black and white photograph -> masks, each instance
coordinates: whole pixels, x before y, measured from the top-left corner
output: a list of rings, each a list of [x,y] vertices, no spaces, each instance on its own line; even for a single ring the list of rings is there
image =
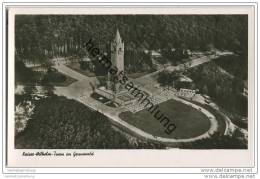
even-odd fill
[[[14,65],[15,87],[14,144],[16,149],[176,149],[248,149],[248,14],[120,14],[92,14],[88,15],[50,14],[17,14],[14,18],[15,36]]]
[[[6,83],[3,87],[3,101],[6,106],[3,110],[3,130],[5,171],[31,173],[111,173],[225,173],[238,172],[251,174],[255,172],[257,151],[257,75],[257,54],[256,7],[252,5],[229,5],[225,4],[213,5],[194,4],[192,5],[159,3],[147,4],[85,3],[52,3],[41,4],[11,4],[5,5],[3,33],[4,38],[3,59],[3,79]],[[236,170],[227,170],[228,166]]]

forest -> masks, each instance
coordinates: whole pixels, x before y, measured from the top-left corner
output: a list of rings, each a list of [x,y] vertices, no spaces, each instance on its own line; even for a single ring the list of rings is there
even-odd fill
[[[206,50],[209,45],[213,46],[219,49],[223,49],[243,53],[247,53],[247,15],[15,15],[15,37],[16,59],[28,60],[31,61],[44,62],[48,59],[57,56],[61,56],[84,55],[83,46],[88,39],[92,38],[98,47],[109,54],[110,44],[115,35],[116,29],[119,29],[122,38],[125,43],[125,51],[132,53],[136,53],[145,50],[161,50],[167,54],[167,50],[174,48],[180,48],[194,50]]]
[[[110,55],[110,44],[118,28],[125,45],[125,67],[133,72],[139,72],[140,65],[144,71],[152,70],[152,65],[150,59],[143,51],[148,50],[160,50],[165,60],[171,58],[173,65],[178,57],[171,55],[172,48],[179,50],[188,49],[194,51],[204,51],[211,47],[223,50],[229,50],[239,55],[239,62],[237,57],[230,59],[228,63],[226,58],[194,68],[188,71],[186,75],[190,77],[201,93],[210,95],[223,109],[247,117],[247,99],[241,96],[243,86],[240,79],[247,80],[248,20],[246,15],[15,15],[15,40],[16,80],[24,82],[37,81],[31,70],[26,68],[20,61],[27,61],[45,64],[53,57],[82,57],[88,55],[84,48],[84,43],[91,38],[99,49]],[[15,144],[16,148],[88,148],[134,148],[165,148],[165,146],[144,141],[139,139],[134,143],[130,142],[126,137],[119,132],[114,130],[107,118],[99,113],[92,111],[78,102],[51,94],[52,96],[41,100],[37,103],[34,114],[23,132],[16,136]],[[236,78],[231,79],[222,74],[218,69],[217,64],[233,74]],[[49,71],[43,80],[47,82],[57,76],[54,72]],[[166,80],[165,84],[173,81],[174,77],[167,74],[161,76],[162,81]],[[59,75],[55,81],[62,81],[65,76]],[[188,149],[191,146],[183,146]],[[199,141],[198,146],[202,144]]]
[[[236,113],[243,116],[247,116],[247,110],[248,102],[246,97],[242,95],[244,86],[243,81],[237,77],[231,78],[225,74],[221,73],[217,65],[213,62],[209,62],[209,63],[193,68],[188,71],[188,76],[193,79],[195,85],[199,90],[202,94],[206,94],[213,98],[216,103],[225,109],[233,113]]]
[[[91,110],[82,104],[74,100],[70,100],[64,97],[59,97],[53,94],[48,97],[37,102],[34,112],[24,131],[16,135],[15,143],[16,148],[25,149],[136,149],[141,148],[158,149],[165,148],[164,145],[146,141],[132,137],[132,139],[129,139],[119,132],[114,130],[108,119],[102,114]],[[22,96],[18,97],[16,95],[16,99],[22,99]]]

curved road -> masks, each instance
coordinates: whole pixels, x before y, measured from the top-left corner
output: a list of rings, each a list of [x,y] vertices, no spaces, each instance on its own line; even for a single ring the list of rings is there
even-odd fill
[[[55,87],[55,93],[58,95],[62,95],[72,99],[74,99],[93,109],[102,113],[109,118],[114,121],[125,127],[138,135],[148,139],[163,142],[189,142],[209,137],[210,134],[214,133],[217,129],[218,124],[215,117],[209,112],[203,108],[192,103],[186,101],[177,97],[173,97],[173,99],[180,101],[186,104],[191,106],[196,109],[199,110],[207,116],[211,123],[210,129],[205,133],[199,136],[193,138],[185,139],[176,139],[159,137],[155,137],[155,136],[143,131],[140,129],[133,126],[119,118],[118,115],[126,110],[125,108],[113,108],[113,110],[109,107],[101,103],[90,97],[92,90],[88,82],[96,83],[99,81],[94,77],[88,77],[77,72],[69,68],[63,64],[60,63],[55,65],[55,68],[59,71],[69,76],[78,80],[78,81],[66,87]]]

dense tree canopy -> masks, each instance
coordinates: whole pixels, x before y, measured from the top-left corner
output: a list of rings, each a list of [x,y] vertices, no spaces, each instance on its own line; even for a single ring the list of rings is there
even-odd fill
[[[73,149],[71,148],[80,149],[86,148],[101,149],[115,149],[119,148],[123,149],[140,148],[164,148],[164,146],[160,144],[156,144],[144,141],[138,139],[134,140],[130,140],[119,132],[114,130],[108,119],[100,113],[91,110],[80,103],[73,100],[69,100],[64,97],[60,97],[52,95],[47,98],[38,101],[35,108],[34,113],[29,121],[27,126],[24,131],[17,135],[15,140],[16,148],[51,149],[66,149],[64,148]]]
[[[247,110],[248,102],[247,97],[242,95],[244,85],[242,80],[236,77],[232,78],[224,73],[222,73],[218,66],[213,62],[210,62],[188,70],[187,75],[194,81],[195,85],[200,91],[201,93],[209,95],[218,105],[226,109],[231,112],[239,114],[243,116],[247,116]]]
[[[118,28],[122,37],[125,42],[125,49],[131,51],[139,51],[145,49],[167,49],[180,47],[187,48],[194,50],[201,50],[206,49],[209,44],[213,44],[216,47],[222,49],[229,49],[240,52],[247,51],[247,15],[16,15],[15,27],[16,53],[21,59],[31,60],[44,61],[47,57],[73,55],[78,52],[83,48],[83,44],[91,38],[94,40],[97,46],[107,52],[111,41],[115,37],[116,28]]]
[[[180,144],[180,148],[187,149],[247,149],[247,144],[246,140],[244,140],[242,136],[243,134],[237,129],[236,129],[232,136],[226,135],[221,135],[218,133],[216,133],[212,134],[210,138],[202,139],[197,141],[185,143]]]

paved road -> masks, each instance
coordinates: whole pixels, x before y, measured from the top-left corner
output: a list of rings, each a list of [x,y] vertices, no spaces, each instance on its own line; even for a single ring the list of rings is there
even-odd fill
[[[180,64],[176,66],[168,66],[164,68],[158,70],[152,73],[150,73],[141,77],[136,79],[136,81],[144,82],[145,81],[149,80],[154,79],[153,77],[160,72],[164,71],[165,70],[170,72],[178,70],[181,70],[185,68],[192,68],[202,64],[208,62],[221,56],[229,55],[233,53],[227,52],[222,52],[217,55],[213,55],[203,56],[196,58],[188,62],[181,64]]]
[[[64,87],[55,87],[56,90],[55,91],[57,95],[63,95],[69,97],[78,97],[84,94],[85,95],[89,96],[92,92],[92,89],[90,83],[94,84],[98,84],[99,83],[96,77],[88,77],[77,72],[71,69],[64,64],[59,63],[61,64],[58,65],[57,63],[54,67],[55,68],[59,71],[66,75],[71,77],[77,80],[77,81],[68,86]]]
[[[156,137],[139,129],[120,119],[118,115],[126,109],[122,108],[112,108],[105,105],[101,103],[90,97],[92,90],[88,82],[96,83],[97,81],[95,77],[89,77],[82,75],[75,71],[69,68],[63,64],[59,64],[54,67],[59,71],[78,80],[78,81],[66,87],[56,87],[54,92],[58,95],[63,95],[69,98],[74,99],[97,111],[101,112],[112,120],[116,122],[139,135],[148,139],[154,140],[162,142],[188,142],[200,139],[209,137],[209,134],[213,133],[217,128],[217,123],[215,117],[211,113],[206,110],[196,105],[175,97],[174,98],[182,102],[190,105],[195,108],[199,110],[200,109],[205,115],[209,117],[211,124],[211,126],[208,132],[196,137],[188,139],[173,139],[160,137]]]
[[[137,84],[142,86],[144,90],[148,92],[148,93],[152,93],[156,92],[157,89],[153,87],[156,85],[158,85],[158,83],[156,77],[157,74],[165,70],[169,71],[170,72],[177,70],[181,70],[184,69],[185,65],[188,68],[192,68],[202,64],[210,61],[215,58],[219,57],[220,56],[211,55],[209,56],[204,56],[194,59],[189,62],[175,66],[169,66],[165,68],[160,69],[152,73],[150,73],[139,78],[133,79],[136,85]]]
[[[66,64],[56,64],[55,67],[58,71],[60,71],[65,74],[70,76],[71,77],[80,81],[83,80],[90,79],[92,79],[88,77],[77,72],[66,66],[64,65]]]

